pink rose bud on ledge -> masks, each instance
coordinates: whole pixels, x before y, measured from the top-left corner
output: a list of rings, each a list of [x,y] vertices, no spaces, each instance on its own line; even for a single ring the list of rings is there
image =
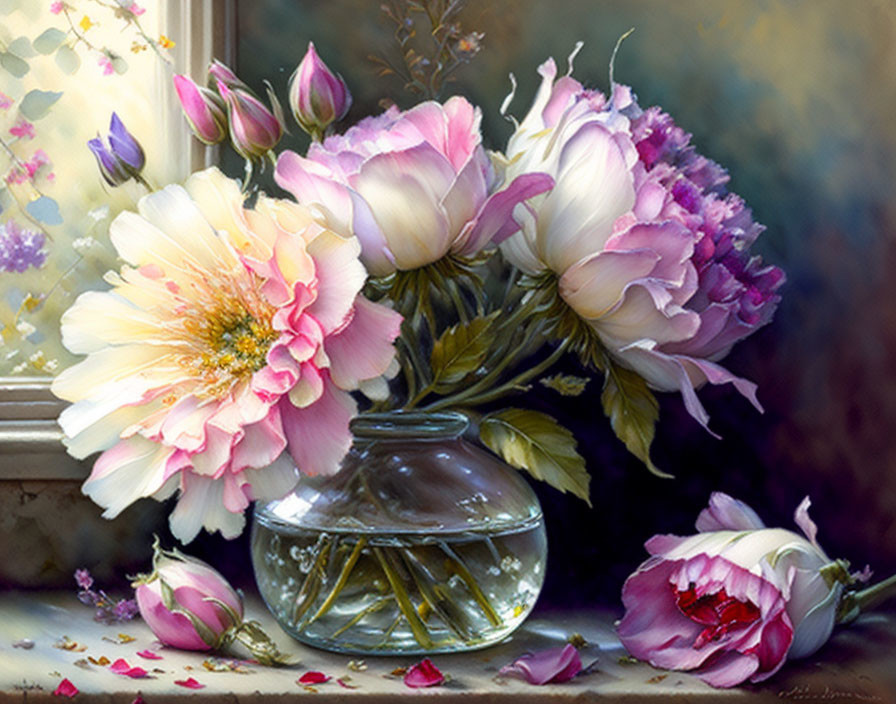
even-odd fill
[[[309,42],[308,50],[290,80],[289,91],[289,103],[295,118],[300,127],[316,141],[320,141],[325,131],[333,122],[341,120],[347,114],[352,102],[352,97],[343,79],[338,75],[333,73],[318,55],[313,44]]]
[[[139,575],[133,583],[140,614],[158,640],[164,644],[178,649],[202,651],[224,649],[237,640],[263,665],[276,665],[289,664],[288,658],[283,655],[255,621],[244,620],[244,612],[241,598],[222,575],[206,563],[178,552],[162,550],[157,538],[154,544],[153,571],[148,575]]]
[[[746,681],[757,682],[772,676],[788,659],[810,656],[828,640],[832,631],[844,586],[853,584],[858,576],[848,574],[846,562],[831,560],[815,541],[816,527],[808,515],[808,496],[796,511],[795,521],[806,537],[784,529],[767,528],[750,507],[722,493],[714,493],[696,522],[697,536],[656,535],[645,544],[651,555],[625,583],[621,597],[627,611],[616,629],[624,646],[634,656],[660,668],[688,671],[715,687],[731,687]]]
[[[199,140],[208,145],[212,145],[222,142],[227,136],[227,118],[225,112],[225,106],[221,98],[209,89],[199,86],[188,77],[181,75],[175,75],[173,81],[185,116],[194,134]]]
[[[243,622],[243,607],[241,599],[223,576],[206,563],[176,551],[163,551],[156,540],[154,547],[153,572],[149,575],[139,576],[133,584],[141,616],[155,635],[163,644],[180,649],[205,651],[221,647],[227,635]]]

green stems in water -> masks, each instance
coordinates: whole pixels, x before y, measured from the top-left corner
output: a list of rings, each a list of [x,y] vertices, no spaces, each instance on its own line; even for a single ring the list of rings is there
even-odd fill
[[[434,644],[425,626],[421,620],[405,588],[402,580],[390,562],[390,556],[384,552],[382,548],[373,547],[372,551],[386,576],[401,613],[407,621],[416,640],[423,648],[432,649]]]

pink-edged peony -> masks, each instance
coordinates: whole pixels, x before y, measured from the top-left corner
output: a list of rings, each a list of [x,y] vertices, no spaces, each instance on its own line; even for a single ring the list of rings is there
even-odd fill
[[[213,168],[191,176],[185,186],[169,186],[140,200],[137,213],[123,212],[110,226],[111,241],[127,265],[106,275],[112,291],[84,293],[62,317],[62,337],[67,348],[88,358],[60,374],[53,382],[53,392],[73,404],[59,416],[69,453],[80,459],[102,450],[82,490],[114,517],[139,497],[152,496],[160,500],[179,490],[179,501],[170,518],[172,532],[184,543],[193,539],[202,527],[234,538],[244,527],[243,513],[251,500],[280,498],[295,486],[298,471],[309,475],[334,473],[351,442],[349,423],[357,407],[349,392],[384,373],[393,360],[400,315],[359,295],[366,278],[357,239],[341,237],[315,223],[305,207],[261,196],[253,210],[243,209],[239,185]]]
[[[158,640],[165,645],[179,649],[203,651],[217,648],[226,634],[239,626],[243,618],[243,606],[241,598],[219,572],[203,561],[175,552],[162,551],[156,543],[152,574],[138,576],[133,585],[141,616]],[[122,670],[121,674],[128,674],[129,666],[121,659],[112,666]],[[159,657],[144,651],[143,657]]]
[[[715,687],[731,687],[746,681],[757,682],[772,676],[788,658],[808,657],[829,639],[843,588],[834,563],[815,542],[815,525],[808,516],[808,497],[796,511],[796,521],[806,537],[784,529],[766,528],[752,508],[724,494],[715,492],[697,521],[698,535],[684,537],[657,535],[645,544],[652,556],[624,583],[622,597],[626,612],[616,630],[624,646],[634,656],[661,668],[689,671]]]
[[[718,165],[695,152],[687,135],[656,107],[643,113],[626,87],[615,85],[613,100],[585,88],[569,75],[556,79],[557,67],[552,59],[539,66],[542,82],[531,109],[509,140],[506,154],[495,157],[507,179],[544,171],[555,178],[555,187],[514,212],[522,230],[502,244],[502,251],[511,262],[532,276],[555,276],[561,299],[586,323],[617,362],[641,375],[656,390],[681,392],[689,412],[705,426],[709,419],[694,390],[705,383],[731,383],[758,407],[754,384],[734,376],[716,363],[739,341],[770,320],[780,298],[776,292],[785,277],[779,268],[763,265],[748,249],[762,230],[738,196],[725,193],[726,174]]]
[[[481,112],[462,97],[452,97],[444,105],[429,101],[403,113],[393,106],[379,116],[366,118],[341,135],[334,135],[310,147],[306,158],[288,150],[280,155],[276,171],[276,183],[293,194],[299,202],[313,207],[333,231],[360,238],[364,263],[372,275],[383,276],[398,270],[412,270],[434,262],[449,254],[472,256],[494,239],[500,240],[519,228],[510,215],[515,205],[551,187],[553,181],[547,175],[530,173],[513,180],[497,180],[480,140]]]

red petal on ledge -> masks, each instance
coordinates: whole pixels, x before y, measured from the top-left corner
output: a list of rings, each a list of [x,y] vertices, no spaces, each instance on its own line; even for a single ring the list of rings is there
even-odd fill
[[[568,643],[565,647],[549,649],[527,654],[522,656],[512,663],[501,668],[499,675],[515,675],[525,679],[528,683],[538,685],[565,682],[576,676],[582,669],[582,663],[578,652],[574,646]]]
[[[136,655],[146,659],[156,660],[163,659],[163,657],[154,652],[147,649],[148,650],[137,651]]]
[[[149,674],[145,669],[138,667],[129,665],[123,658],[120,658],[109,666],[109,670],[116,674],[124,675],[133,678],[143,678]]]
[[[205,685],[200,683],[192,677],[185,680],[175,680],[174,684],[184,687],[192,689],[200,689],[205,687]]]
[[[52,694],[55,696],[62,696],[71,698],[77,695],[79,691],[75,685],[65,677],[59,684]]]
[[[442,672],[433,664],[429,658],[425,658],[421,662],[410,667],[404,677],[404,684],[409,687],[416,688],[436,686],[442,684],[445,678]]]
[[[308,671],[300,677],[297,681],[299,684],[306,685],[321,684],[329,681],[331,677],[319,671]]]

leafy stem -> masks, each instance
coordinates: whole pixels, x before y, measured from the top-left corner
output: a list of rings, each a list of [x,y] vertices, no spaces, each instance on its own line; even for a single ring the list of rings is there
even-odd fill
[[[479,383],[452,396],[445,397],[425,407],[425,411],[433,411],[454,405],[480,405],[500,398],[515,391],[519,391],[527,383],[545,371],[558,361],[565,352],[570,344],[569,340],[563,340],[557,348],[546,358],[542,362],[519,374],[501,385],[489,390],[479,393]]]

